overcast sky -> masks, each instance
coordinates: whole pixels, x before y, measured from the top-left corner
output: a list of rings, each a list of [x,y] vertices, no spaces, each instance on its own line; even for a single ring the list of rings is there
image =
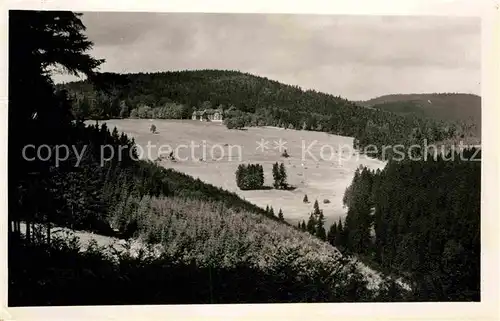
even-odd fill
[[[87,28],[87,35],[94,43],[93,56],[107,60],[100,71],[115,72],[144,72],[195,69],[225,69],[238,70],[299,86],[305,89],[314,89],[355,100],[361,100],[392,93],[449,92],[462,92],[480,94],[481,40],[479,19],[463,17],[404,17],[296,15],[169,13],[100,13],[88,12],[83,15],[83,21]],[[56,81],[69,80],[66,76],[57,76]]]

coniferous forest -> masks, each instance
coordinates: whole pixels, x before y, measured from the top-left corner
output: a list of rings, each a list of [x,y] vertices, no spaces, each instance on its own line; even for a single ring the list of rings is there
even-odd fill
[[[381,171],[374,172],[366,168],[358,169],[355,174],[354,180],[345,192],[344,203],[349,207],[342,232],[332,233],[332,244],[338,244],[346,250],[359,254],[374,262],[386,273],[393,273],[405,276],[414,286],[415,295],[423,300],[438,301],[480,301],[480,191],[481,181],[480,150],[472,148],[459,153],[441,155],[427,162],[408,161],[404,162],[391,162]]]
[[[309,91],[240,72],[211,70],[131,74],[122,75],[96,72],[104,61],[88,54],[93,44],[86,36],[80,13],[53,11],[9,11],[9,105],[8,252],[9,306],[60,305],[317,302],[480,301],[480,161],[470,161],[473,156],[480,159],[475,149],[466,149],[463,153],[469,160],[459,160],[459,154],[440,155],[431,161],[397,161],[387,154],[388,164],[381,172],[359,167],[345,193],[344,204],[348,209],[347,217],[326,228],[319,202],[315,201],[308,221],[291,226],[285,222],[286,212],[260,208],[235,194],[151,162],[135,160],[134,140],[98,121],[109,118],[190,118],[192,110],[221,107],[224,111],[228,127],[271,125],[294,129],[313,130],[354,137],[356,147],[420,143],[425,139],[434,142],[472,137],[474,124],[452,120],[439,120],[414,114],[404,115],[362,107],[346,99],[314,91]],[[22,154],[28,144],[54,152],[64,145],[85,151],[81,161],[72,153],[60,164],[38,159],[28,160]],[[91,243],[84,249],[73,233],[81,230],[124,240],[128,247],[120,251]],[[235,175],[241,189],[263,188],[263,165],[241,165]],[[57,65],[74,74],[86,74],[86,81],[55,85],[51,77],[51,67]],[[284,164],[273,166],[274,188],[289,189]],[[120,155],[103,155],[102,145],[127,147]],[[54,227],[68,231],[68,235],[54,234]],[[134,251],[131,244],[138,240],[144,246]],[[86,125],[83,120],[95,119],[96,125]]]

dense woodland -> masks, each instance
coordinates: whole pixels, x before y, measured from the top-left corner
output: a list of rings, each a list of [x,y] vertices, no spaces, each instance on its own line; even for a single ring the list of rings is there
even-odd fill
[[[481,154],[480,149],[470,148],[463,151],[428,158],[430,161],[390,161],[383,170],[374,171],[362,166],[356,170],[352,184],[345,191],[343,202],[348,208],[347,217],[332,224],[325,234],[323,211],[316,200],[308,220],[299,223],[298,228],[330,243],[344,253],[354,254],[385,273],[402,277],[413,286],[413,297],[423,301],[480,301],[480,228]]]
[[[344,195],[344,204],[348,206],[348,212],[342,231],[333,237],[333,243],[376,262],[384,271],[407,276],[412,282],[417,297],[424,300],[459,301],[480,300],[480,201],[481,181],[480,150],[474,148],[431,159],[426,162],[407,161],[401,162],[392,161],[381,171],[374,172],[364,168],[356,170],[353,182]],[[335,237],[341,238],[337,243]]]
[[[283,213],[257,207],[228,192],[150,162],[133,161],[134,140],[103,125],[85,126],[81,120],[115,117],[189,117],[194,108],[223,107],[228,120],[240,125],[271,125],[322,131],[356,137],[356,146],[417,143],[425,138],[436,141],[469,135],[469,127],[415,115],[405,116],[358,106],[342,98],[310,91],[234,71],[193,71],[127,75],[99,74],[94,71],[103,62],[86,54],[93,44],[84,36],[85,28],[76,14],[65,12],[10,11],[9,19],[9,260],[9,305],[112,304],[359,301],[436,300],[479,300],[479,224],[480,162],[454,161],[391,161],[382,172],[360,169],[346,192],[347,219],[327,229],[317,201],[308,221],[295,228],[283,223]],[[124,238],[136,237],[152,247],[161,248],[160,255],[148,250],[137,258],[121,252],[113,255],[95,246],[82,253],[78,251],[77,241],[49,234],[51,225],[90,230]],[[76,168],[74,155],[58,166],[49,161],[25,161],[21,152],[27,144],[56,146],[64,144],[87,148],[82,162]],[[409,279],[413,290],[407,293],[391,279],[382,280],[377,286],[358,270],[358,265],[336,249],[348,254],[354,254],[386,271]],[[88,81],[55,86],[51,80],[49,69],[56,64],[70,72],[87,74]],[[104,144],[128,146],[120,161],[114,159],[101,166],[100,146]],[[24,236],[20,233],[21,222],[29,227]],[[64,273],[64,282],[60,281],[59,272]]]

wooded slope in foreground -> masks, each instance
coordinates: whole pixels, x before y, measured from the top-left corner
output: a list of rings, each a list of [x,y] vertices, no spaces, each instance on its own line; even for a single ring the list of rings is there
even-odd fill
[[[362,150],[368,146],[376,146],[378,151],[370,156],[392,158],[392,153],[383,156],[382,147],[386,146],[423,144],[424,140],[431,142],[438,142],[453,139],[460,139],[466,142],[471,137],[478,137],[478,124],[460,118],[448,117],[427,117],[426,113],[401,113],[397,110],[366,108],[344,98],[312,90],[303,90],[297,86],[292,86],[246,73],[224,70],[193,70],[186,71],[126,74],[107,73],[94,77],[93,83],[88,80],[60,85],[58,87],[66,89],[74,100],[73,113],[77,118],[105,119],[122,117],[151,118],[190,118],[195,109],[220,108],[224,110],[226,125],[230,128],[240,128],[246,126],[275,126],[292,129],[301,129],[321,131],[355,138],[355,146]],[[453,103],[446,104],[456,109],[476,110],[477,101],[461,100],[458,97],[450,101],[461,101],[460,106]]]

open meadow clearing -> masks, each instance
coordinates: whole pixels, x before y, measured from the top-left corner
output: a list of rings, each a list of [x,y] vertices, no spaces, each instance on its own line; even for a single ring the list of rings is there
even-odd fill
[[[266,127],[252,127],[241,130],[228,130],[222,123],[187,120],[164,120],[126,119],[100,121],[106,123],[110,129],[116,128],[134,138],[141,158],[155,160],[161,155],[164,157],[159,162],[162,166],[180,171],[211,184],[236,193],[245,199],[261,207],[272,206],[276,214],[281,207],[286,221],[296,225],[299,220],[306,220],[313,207],[313,202],[317,199],[326,219],[326,228],[340,217],[345,216],[346,210],[341,203],[346,187],[351,183],[355,170],[360,164],[372,169],[383,168],[384,162],[357,154],[352,147],[353,138],[333,135],[321,132],[294,130]],[[243,191],[236,186],[235,171],[240,163],[259,163],[263,165],[265,174],[265,185],[269,189],[259,190]],[[278,190],[271,188],[273,183],[272,166],[274,162],[283,162],[286,167],[288,183],[296,189],[290,190]],[[173,161],[167,157],[172,149],[177,160]],[[157,134],[151,133],[150,128],[153,123],[156,127]],[[288,158],[282,156],[283,148],[287,150]],[[304,194],[308,196],[309,203],[303,203]],[[280,138],[282,148],[280,153],[279,143]],[[327,198],[331,203],[323,203]]]

